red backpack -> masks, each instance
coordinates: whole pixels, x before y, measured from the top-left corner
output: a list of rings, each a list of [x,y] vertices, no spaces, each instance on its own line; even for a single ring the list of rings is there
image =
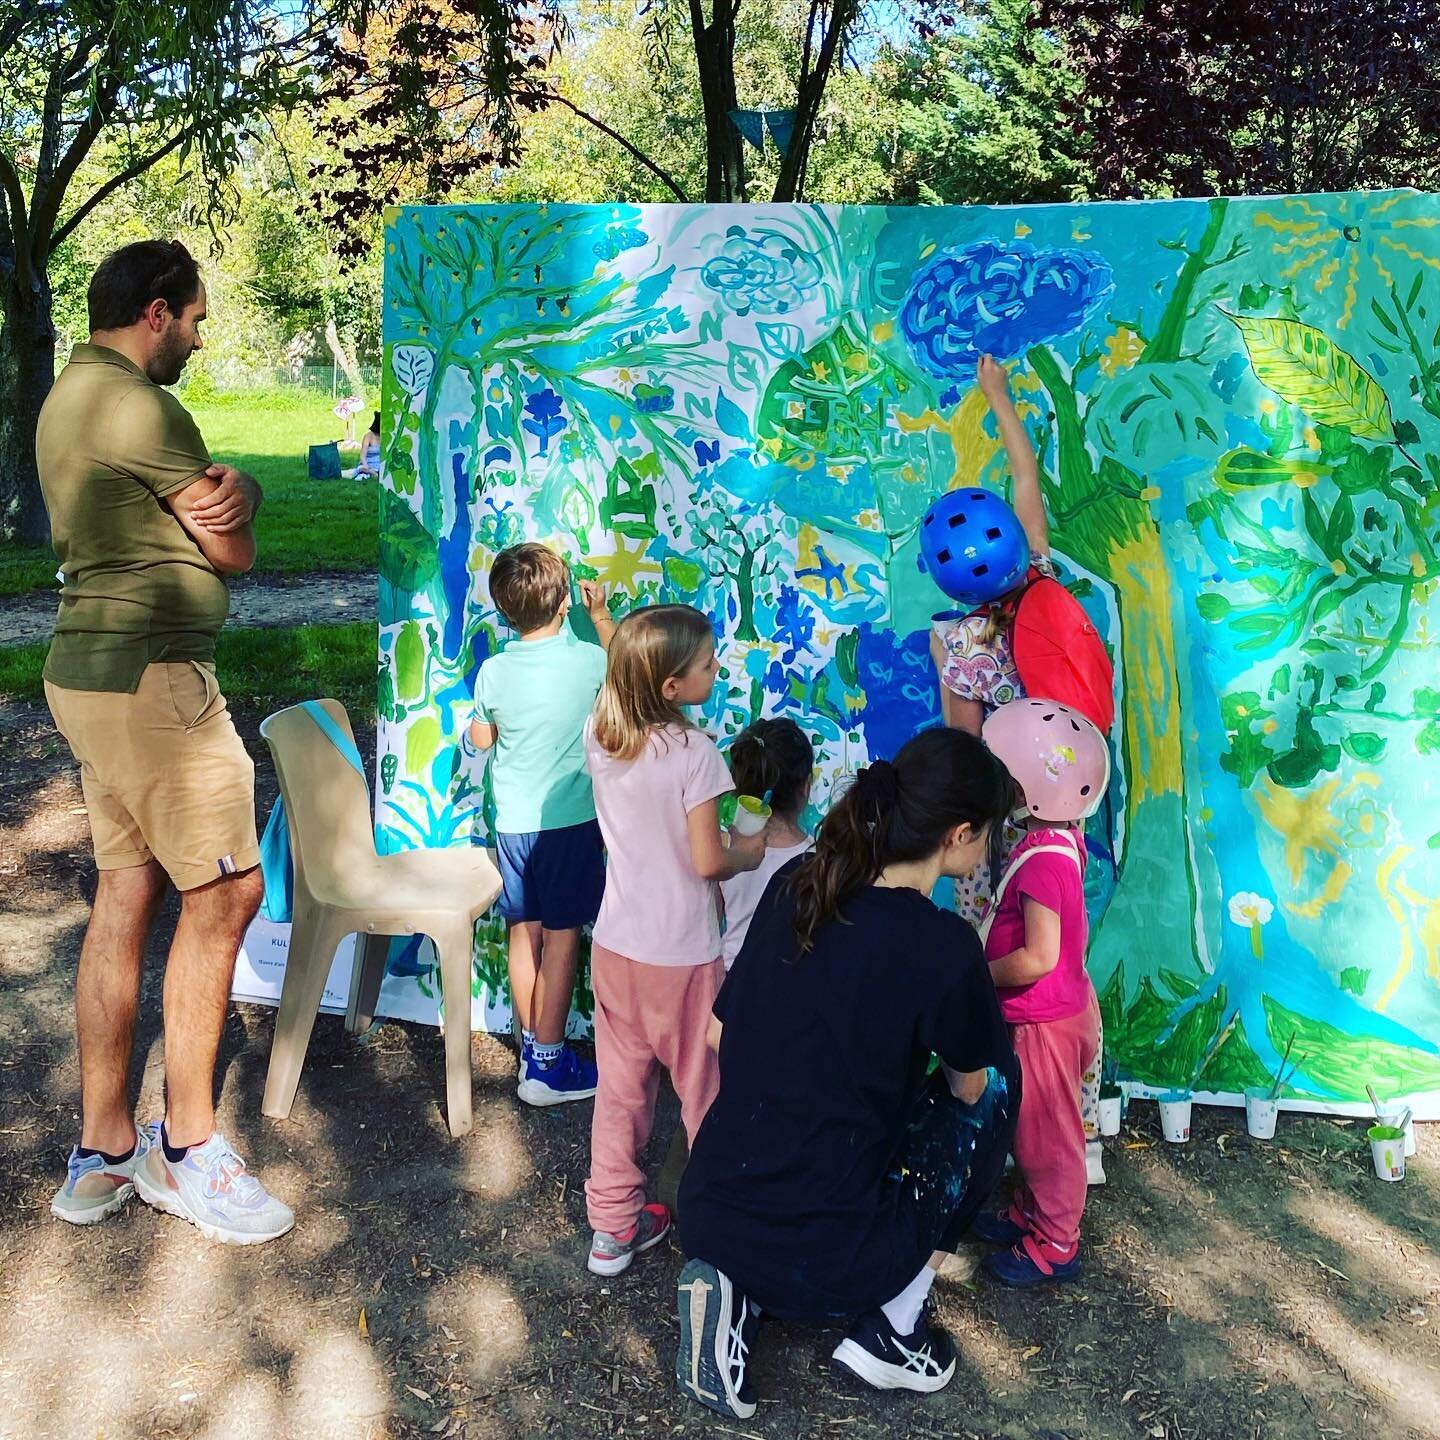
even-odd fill
[[[1078,601],[1060,582],[1045,576],[1036,576],[1027,585],[1014,605],[1011,626],[1012,649],[1017,670],[1027,695],[1056,700],[1081,712],[1107,735],[1114,721],[1114,666],[1098,631]]]

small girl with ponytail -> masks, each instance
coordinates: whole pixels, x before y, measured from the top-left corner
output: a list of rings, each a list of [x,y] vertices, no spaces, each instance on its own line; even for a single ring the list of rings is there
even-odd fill
[[[792,719],[776,718],[756,720],[736,738],[727,754],[736,789],[741,795],[768,796],[772,812],[764,832],[766,850],[758,869],[738,875],[722,883],[725,923],[722,951],[726,970],[730,969],[744,942],[755,909],[776,872],[812,848],[814,842],[798,823],[809,798],[814,766],[814,749],[809,739]]]
[[[766,839],[733,835],[728,849],[722,844],[717,801],[734,785],[716,745],[687,718],[682,707],[706,703],[718,672],[713,626],[697,609],[671,605],[635,610],[618,625],[609,646],[607,676],[583,739],[599,823],[608,854],[605,890],[593,931],[591,969],[598,1082],[592,1124],[591,1172],[586,1184],[588,1217],[595,1232],[587,1266],[595,1274],[615,1276],[667,1235],[672,1221],[665,1205],[647,1204],[638,1156],[650,1135],[660,1069],[667,1069],[681,1102],[683,1125],[692,1140],[719,1084],[714,1054],[705,1043],[710,1010],[724,976],[715,891],[716,883],[759,866]]]
[[[963,875],[983,859],[988,831],[1008,813],[1013,789],[1004,768],[977,737],[937,728],[914,737],[891,762],[876,761],[833,803],[817,833],[815,850],[780,871],[757,905],[743,947],[714,1006],[711,1036],[720,1056],[720,1090],[696,1138],[680,1188],[680,1228],[688,1262],[680,1277],[678,1383],[691,1398],[736,1420],[751,1417],[757,1405],[745,1371],[762,1310],[793,1322],[850,1326],[833,1358],[875,1388],[935,1391],[947,1384],[957,1364],[953,1343],[924,1319],[924,1304],[943,1250],[952,1249],[1002,1173],[1019,1096],[1019,1072],[977,937],[968,924],[928,899],[940,875]],[[926,1078],[932,1051],[945,1066]]]

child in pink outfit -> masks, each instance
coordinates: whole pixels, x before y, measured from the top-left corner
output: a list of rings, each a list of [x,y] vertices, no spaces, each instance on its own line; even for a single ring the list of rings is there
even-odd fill
[[[1087,1186],[1086,1140],[1082,1106],[1083,1078],[1095,1061],[1101,1033],[1098,1000],[1085,968],[1088,926],[1084,886],[1086,859],[1082,823],[1100,802],[1109,779],[1109,752],[1096,726],[1077,712],[1051,701],[1023,699],[1000,708],[985,724],[984,739],[1011,772],[1029,817],[1025,835],[1011,852],[980,935],[1022,1073],[1021,1103],[1012,1151],[1021,1179],[1008,1212],[979,1216],[973,1228],[981,1238],[1010,1248],[987,1257],[989,1273],[1007,1284],[1022,1286],[1076,1278],[1080,1272],[1079,1239]]]
[[[686,719],[681,708],[708,700],[717,670],[713,629],[705,616],[687,606],[658,606],[635,611],[618,626],[609,648],[607,678],[583,742],[608,859],[605,892],[594,928],[591,969],[598,1081],[592,1125],[591,1171],[586,1187],[588,1216],[594,1232],[587,1268],[598,1275],[619,1275],[638,1254],[663,1240],[672,1222],[664,1205],[647,1204],[639,1155],[650,1134],[661,1066],[668,1070],[680,1100],[685,1131],[692,1140],[718,1088],[718,1068],[707,1039],[713,1005],[724,976],[716,901],[716,883],[757,867],[764,854],[764,836],[722,842],[716,801],[734,788],[729,770],[713,742]]]

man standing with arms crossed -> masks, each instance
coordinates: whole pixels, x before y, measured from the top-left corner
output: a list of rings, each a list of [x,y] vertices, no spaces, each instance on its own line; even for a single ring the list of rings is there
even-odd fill
[[[214,644],[229,609],[225,575],[244,573],[256,560],[252,521],[261,494],[253,478],[213,462],[190,415],[169,391],[200,344],[207,297],[195,260],[179,243],[138,242],[104,259],[88,287],[90,342],[76,347],[41,411],[37,435],[37,465],[65,583],[44,674],[50,712],[79,764],[100,878],[76,977],[76,1009],[82,1092],[82,1133],[51,1211],[72,1224],[92,1224],[118,1211],[135,1189],[152,1205],[190,1221],[212,1240],[246,1245],[276,1238],[294,1225],[291,1209],[268,1194],[214,1127],[214,1067],[238,946],[263,897],[254,809],[254,771],[215,679]],[[181,893],[181,909],[163,981],[166,1103],[163,1124],[137,1128],[129,1101],[129,1074],[145,947],[168,882]]]

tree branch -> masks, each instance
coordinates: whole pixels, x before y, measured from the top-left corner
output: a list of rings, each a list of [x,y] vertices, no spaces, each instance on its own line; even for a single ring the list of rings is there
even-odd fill
[[[531,98],[549,103],[558,103],[617,143],[660,180],[681,203],[689,203],[689,198],[672,176],[624,136],[558,92],[542,91],[521,92],[517,98]]]
[[[182,130],[163,146],[149,154],[103,184],[53,233],[49,247],[52,251],[65,241],[93,210],[110,195],[141,174],[183,144],[189,134],[189,130]]]
[[[29,248],[30,226],[23,186],[19,176],[4,153],[0,150],[0,187],[8,198],[10,214],[9,224],[14,250],[15,280],[17,290],[23,295],[29,291],[33,281]]]
[[[68,185],[104,127],[119,87],[118,81],[113,81],[102,90],[97,90],[94,104],[57,167],[43,197],[39,199],[32,220],[32,246],[36,248],[36,261],[43,263],[49,253],[51,233]]]

